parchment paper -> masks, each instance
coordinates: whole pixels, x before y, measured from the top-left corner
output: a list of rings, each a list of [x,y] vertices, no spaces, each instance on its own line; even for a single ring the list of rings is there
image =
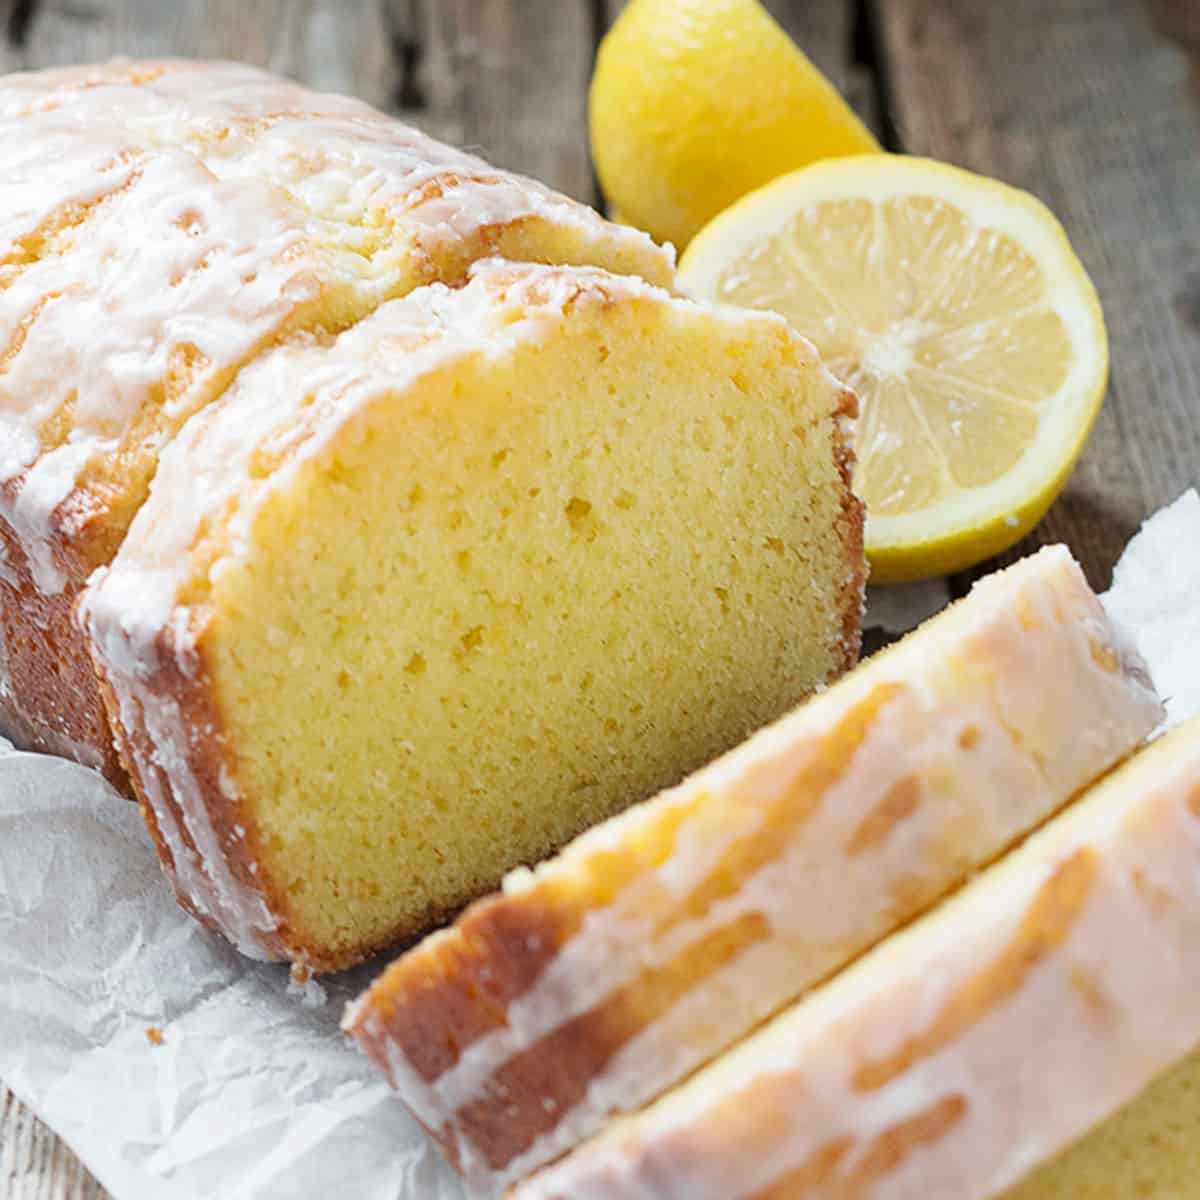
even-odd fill
[[[337,1031],[342,1008],[380,968],[378,962],[323,983],[328,999],[316,1005],[290,985],[286,968],[250,964],[180,911],[170,895],[135,806],[117,798],[95,774],[64,762],[17,752],[0,742],[0,1078],[68,1142],[118,1200],[257,1200],[318,1197],[339,1200],[463,1200],[465,1192],[379,1077]],[[1108,607],[1143,649],[1175,721],[1200,710],[1200,499],[1194,491],[1152,519],[1130,545],[1115,574]],[[935,588],[917,589],[887,610],[886,623],[893,627],[905,605],[923,616]]]

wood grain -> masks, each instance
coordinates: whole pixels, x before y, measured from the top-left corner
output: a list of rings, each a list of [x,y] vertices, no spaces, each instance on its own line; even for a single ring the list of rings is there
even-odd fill
[[[417,90],[423,106],[403,109],[401,114],[444,140],[474,148],[499,165],[534,176],[575,197],[592,203],[595,193],[585,134],[585,99],[594,48],[595,29],[591,5],[584,0],[501,3],[472,0],[409,0],[389,6],[393,36],[413,48]]]
[[[380,5],[373,0],[257,0],[252,4],[232,0],[38,0],[29,16],[16,21],[21,37],[9,40],[0,53],[0,68],[9,71],[63,63],[103,60],[119,54],[132,57],[163,55],[241,58],[334,90],[355,91],[373,102],[387,100],[394,69]],[[22,7],[7,3],[9,29]]]
[[[1041,527],[1014,554],[1047,542],[1066,541],[1083,563],[1094,586],[1107,587],[1113,563],[1144,517],[1200,480],[1200,129],[1200,105],[1194,72],[1199,21],[1197,4],[1175,0],[1061,0],[1050,9],[1042,0],[964,0],[936,5],[925,0],[889,0],[879,5],[894,112],[905,147],[998,176],[1035,192],[1057,212],[1099,291],[1110,333],[1112,366],[1107,402],[1075,475]],[[977,571],[957,581],[960,592]]]
[[[7,1200],[107,1200],[109,1194],[95,1181],[67,1147],[0,1083],[0,1196]]]

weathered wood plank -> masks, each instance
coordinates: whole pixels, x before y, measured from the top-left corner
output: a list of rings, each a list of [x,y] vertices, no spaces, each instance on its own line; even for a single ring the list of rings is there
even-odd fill
[[[1112,372],[1108,398],[1084,456],[1067,490],[1023,551],[1043,542],[1067,540],[1097,585],[1106,587],[1117,555],[1144,516],[1200,480],[1200,204],[1200,98],[1190,73],[1200,19],[1191,0],[1063,0],[1051,10],[1040,0],[962,0],[950,5],[921,0],[879,2],[895,111],[906,149],[956,162],[1031,189],[1057,211],[1100,292],[1111,338]]]
[[[108,1200],[109,1194],[92,1177],[66,1146],[0,1083],[0,1195],[7,1200]]]
[[[475,0],[403,0],[387,4],[393,40],[413,48],[416,94],[424,100],[421,110],[405,110],[405,116],[442,138],[480,150],[498,164],[538,178],[589,203],[595,196],[586,136],[586,94],[596,33],[589,0],[542,0],[519,3],[479,3]]]
[[[116,55],[139,56],[169,55],[240,58],[312,82],[315,86],[354,92],[375,103],[388,103],[392,71],[380,0],[325,0],[258,0],[253,5],[234,0],[114,0],[38,0],[24,24],[23,37],[0,48],[0,69],[7,71],[74,62],[103,60]],[[7,10],[14,12],[13,0],[8,0]]]

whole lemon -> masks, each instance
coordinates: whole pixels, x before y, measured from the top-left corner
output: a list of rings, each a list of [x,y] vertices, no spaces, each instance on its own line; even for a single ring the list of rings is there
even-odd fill
[[[600,45],[590,96],[590,129],[594,162],[607,197],[629,222],[681,247],[716,214],[748,192],[782,174],[818,159],[874,151],[879,145],[834,88],[756,0],[632,0]]]

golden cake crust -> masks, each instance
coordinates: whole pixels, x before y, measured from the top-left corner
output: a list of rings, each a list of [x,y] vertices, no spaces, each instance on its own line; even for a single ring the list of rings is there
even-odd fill
[[[177,706],[187,735],[183,766],[206,796],[221,795],[220,773],[228,768],[217,716],[202,672],[184,672],[167,646],[172,632],[164,629],[160,666],[147,681],[145,703],[119,709],[116,697],[102,674],[94,673],[107,712],[121,712],[122,719],[113,722],[114,736],[123,763],[130,764],[130,781],[161,862],[181,906],[210,929],[220,932],[219,895],[212,880],[204,872],[186,869],[185,860],[199,861],[201,853],[165,768],[154,764],[156,744],[144,719],[146,705],[169,704]],[[204,813],[237,886],[268,904],[280,898],[270,897],[251,869],[254,860],[252,843],[237,834],[243,816],[237,798],[220,805],[206,805]],[[259,947],[263,953],[282,953],[284,943],[281,934],[266,926],[259,931]]]
[[[842,504],[842,519],[839,529],[852,572],[837,607],[842,616],[842,644],[844,655],[839,669],[831,675],[829,683],[858,664],[861,651],[862,623],[869,567],[864,548],[865,526],[865,506],[853,490],[855,457],[850,426],[859,416],[858,396],[849,388],[843,388],[834,416],[845,432],[844,436],[835,442],[835,460],[843,483]]]

